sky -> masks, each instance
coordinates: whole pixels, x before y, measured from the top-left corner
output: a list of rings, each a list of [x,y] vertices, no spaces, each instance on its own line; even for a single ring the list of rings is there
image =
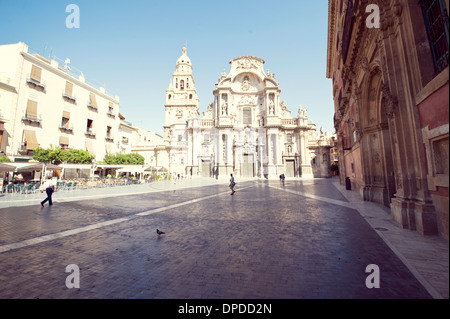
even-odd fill
[[[81,70],[88,81],[98,87],[103,86],[110,95],[120,97],[120,112],[128,121],[145,130],[163,135],[165,93],[175,68],[177,59],[181,56],[183,46],[187,46],[187,54],[192,61],[195,84],[200,101],[200,114],[206,110],[209,103],[214,102],[213,91],[221,73],[230,71],[229,61],[237,57],[247,55],[259,57],[265,60],[264,69],[274,73],[282,91],[280,97],[295,118],[300,105],[308,110],[308,115],[317,127],[334,134],[333,119],[334,111],[331,79],[326,78],[328,0],[277,0],[228,0],[224,1],[132,0],[125,1],[111,0],[82,1],[46,0],[0,0],[0,44],[23,42],[34,52],[63,61],[69,57],[73,69]],[[67,28],[66,21],[73,11],[66,12],[66,7],[73,3],[79,7],[79,28]]]

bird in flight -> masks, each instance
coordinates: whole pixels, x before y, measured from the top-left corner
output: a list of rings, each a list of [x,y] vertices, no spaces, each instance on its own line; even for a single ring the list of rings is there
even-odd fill
[[[161,235],[166,233],[162,231],[161,231],[158,229],[156,231],[158,235]]]

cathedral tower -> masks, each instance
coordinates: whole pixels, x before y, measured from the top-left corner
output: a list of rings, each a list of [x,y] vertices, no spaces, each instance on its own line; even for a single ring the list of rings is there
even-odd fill
[[[165,139],[170,140],[170,127],[174,124],[186,123],[190,119],[199,119],[199,101],[195,86],[195,82],[193,76],[193,70],[190,58],[187,55],[187,51],[186,47],[183,47],[182,52],[182,56],[177,60],[176,69],[172,76],[169,87],[166,91],[165,116]]]

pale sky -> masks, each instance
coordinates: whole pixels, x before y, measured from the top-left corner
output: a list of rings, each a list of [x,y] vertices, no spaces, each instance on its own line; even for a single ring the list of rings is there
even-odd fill
[[[230,72],[230,59],[245,55],[257,56],[265,61],[264,69],[274,73],[282,91],[281,97],[295,118],[300,105],[308,110],[309,118],[326,132],[334,133],[333,120],[334,111],[331,80],[326,78],[328,0],[269,1],[263,0],[192,1],[158,0],[62,1],[0,0],[0,44],[24,42],[34,51],[46,57],[55,57],[62,61],[70,57],[72,67],[82,71],[88,81],[105,87],[109,94],[120,96],[120,112],[130,122],[146,130],[163,135],[165,91],[168,87],[177,59],[182,55],[182,46],[187,45],[187,54],[191,59],[195,84],[200,101],[200,113],[204,112],[213,100],[213,91],[222,71]],[[68,4],[77,4],[80,10],[80,28],[66,28],[66,18],[70,15],[65,11]]]

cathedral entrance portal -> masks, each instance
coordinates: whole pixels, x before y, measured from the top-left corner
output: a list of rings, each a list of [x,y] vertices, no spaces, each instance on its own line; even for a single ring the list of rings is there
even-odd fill
[[[208,161],[202,160],[201,165],[201,176],[204,177],[210,177],[211,165],[212,164]]]
[[[295,177],[295,161],[293,160],[286,160],[285,165],[285,169],[286,173],[285,176],[288,177]]]
[[[242,177],[254,177],[255,175],[254,163],[253,158],[253,154],[244,154],[243,157],[243,162],[241,165],[241,171]]]

